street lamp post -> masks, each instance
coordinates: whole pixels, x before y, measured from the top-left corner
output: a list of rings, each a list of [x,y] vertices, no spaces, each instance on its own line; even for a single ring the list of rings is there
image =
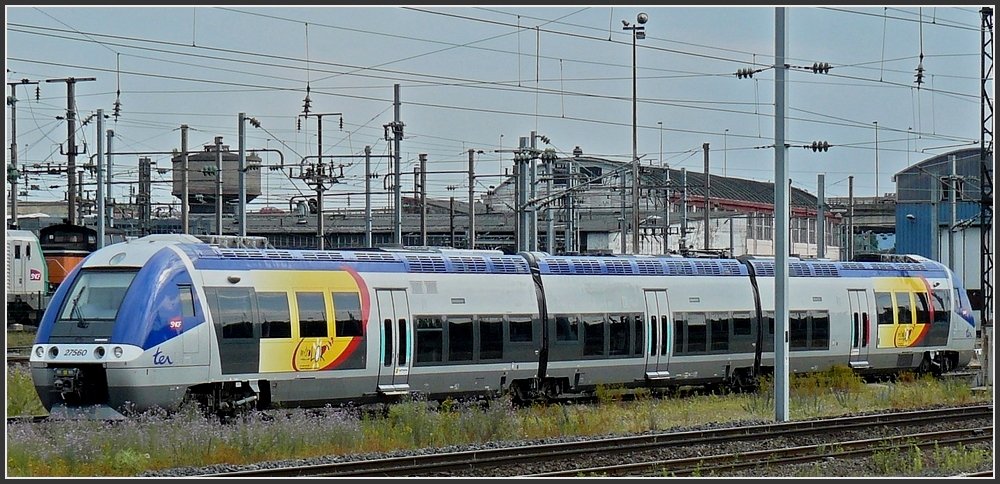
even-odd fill
[[[632,31],[632,65],[633,69],[632,82],[633,93],[632,98],[632,152],[631,169],[632,185],[631,189],[632,201],[632,251],[637,254],[640,252],[639,247],[639,172],[637,150],[637,121],[636,114],[637,110],[636,85],[636,40],[645,38],[644,25],[648,20],[648,14],[640,12],[637,16],[635,25],[631,25],[627,20],[622,20],[624,30]]]

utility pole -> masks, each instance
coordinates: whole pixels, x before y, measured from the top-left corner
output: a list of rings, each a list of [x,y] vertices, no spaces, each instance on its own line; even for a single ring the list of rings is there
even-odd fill
[[[371,248],[373,244],[372,235],[372,220],[371,197],[371,155],[371,145],[366,145],[364,150],[365,154],[365,240],[366,247]]]
[[[34,84],[38,85],[38,81],[30,81],[27,79],[23,79],[17,82],[10,82],[6,83],[11,87],[11,94],[7,99],[7,104],[11,109],[11,134],[10,159],[7,169],[7,175],[8,181],[11,185],[11,217],[10,228],[18,228],[17,185],[17,181],[20,176],[17,164],[17,143],[16,138],[17,134],[16,123],[16,86],[21,85]]]
[[[323,207],[323,193],[327,188],[327,183],[338,183],[338,177],[332,175],[332,165],[328,171],[323,162],[322,133],[322,120],[323,116],[332,115],[343,115],[339,113],[307,113],[299,114],[300,117],[315,117],[317,120],[317,165],[313,168],[309,168],[306,173],[302,175],[303,179],[317,191],[317,226],[318,250],[325,250],[325,235]],[[400,179],[398,170],[396,174],[397,192],[398,195],[398,184]]]
[[[181,199],[181,228],[183,234],[189,234],[189,176],[188,172],[189,168],[188,147],[188,125],[182,123],[181,128],[181,188],[182,192]]]
[[[67,191],[68,205],[67,209],[68,213],[68,224],[75,224],[77,215],[76,184],[75,174],[76,168],[76,155],[79,154],[75,142],[76,120],[75,101],[75,85],[77,82],[90,81],[94,81],[97,79],[92,77],[86,78],[71,78],[53,79],[48,79],[44,82],[65,82],[67,87],[67,100],[66,119],[68,127],[67,147],[64,153],[60,146],[60,153],[67,156],[67,164],[68,182]]]
[[[855,225],[854,215],[853,174],[848,177],[849,184],[848,185],[849,190],[848,199],[848,216],[849,220],[848,225],[848,239],[847,243],[848,255],[848,260],[853,260],[854,254],[854,223]]]
[[[450,235],[450,245],[453,249],[455,246],[455,234],[454,219],[455,215],[454,208],[454,196],[451,196],[449,205]]]
[[[526,199],[534,201],[537,196],[537,156],[536,131],[531,131],[530,145],[531,151],[529,161],[530,185]],[[526,209],[530,212],[528,236],[529,236],[528,250],[533,251],[538,251],[537,206],[533,203]]]
[[[709,143],[703,143],[704,162],[705,184],[704,215],[704,242],[703,246],[706,251],[710,249],[710,216],[711,204],[710,199],[711,195],[710,172]]]
[[[817,258],[825,258],[825,174],[818,174],[817,205],[817,227],[816,231],[817,247]]]
[[[688,206],[688,188],[686,168],[681,168],[682,198],[682,215],[679,244],[682,255],[686,255],[688,251],[686,236],[688,232],[687,224],[688,220],[687,208]]]
[[[107,195],[109,202],[106,207],[108,212],[107,219],[107,227],[114,228],[114,210],[115,200],[112,193],[113,182],[112,181],[113,176],[112,167],[113,166],[112,157],[114,152],[112,148],[112,144],[114,136],[114,131],[109,128],[106,132],[107,144],[106,154],[107,160],[107,168],[106,179]]]
[[[222,182],[221,174],[222,172],[222,154],[221,150],[222,136],[217,136],[214,138],[215,142],[216,165],[215,176],[215,216],[216,234],[220,236],[223,235],[223,225],[222,221],[223,211]]]
[[[469,236],[468,249],[475,249],[476,232],[475,225],[475,210],[474,187],[474,180],[475,176],[474,169],[474,155],[475,151],[469,148],[468,153],[469,158],[468,165],[468,193],[469,201],[468,224]]]
[[[150,231],[151,199],[151,159],[147,157],[139,158],[139,188],[135,203],[139,206],[140,214],[140,224],[142,236],[149,235]]]
[[[567,173],[568,179],[567,184],[568,190],[566,194],[566,211],[567,227],[565,231],[565,252],[576,252],[577,248],[576,225],[574,207],[574,195],[576,184],[576,162],[582,156],[583,152],[579,146],[576,146],[573,151],[573,157],[568,160],[568,168]]]
[[[402,208],[401,185],[401,162],[400,143],[403,136],[403,125],[400,119],[400,83],[394,84],[394,120],[392,124],[394,152],[395,157],[394,162],[394,242],[402,246]]]
[[[957,271],[956,254],[954,243],[955,239],[954,234],[957,221],[957,195],[958,183],[956,155],[949,155],[951,172],[949,178],[949,200],[951,216],[948,228],[948,254],[949,268],[953,271]]]
[[[97,109],[97,152],[96,167],[97,173],[96,180],[97,226],[97,247],[102,249],[105,245],[105,217],[104,212],[105,208],[104,185],[104,174],[103,163],[104,149],[101,135],[104,130],[104,118],[103,109]]]
[[[246,236],[246,204],[247,200],[245,175],[246,176],[245,130],[245,113],[241,112],[238,115],[238,200],[238,235],[242,237]]]
[[[420,182],[419,195],[421,204],[420,221],[421,245],[428,246],[426,221],[427,215],[426,184],[426,176],[427,170],[426,166],[427,158],[427,154],[422,153],[417,155],[419,160]]]
[[[787,108],[786,101],[788,92],[786,58],[788,43],[786,34],[787,20],[784,7],[777,7],[775,11],[775,162],[774,193],[775,207],[775,241],[774,316],[775,324],[773,340],[775,420],[781,422],[789,420],[789,276],[789,220],[790,210],[789,201],[790,193],[787,151],[785,136]]]

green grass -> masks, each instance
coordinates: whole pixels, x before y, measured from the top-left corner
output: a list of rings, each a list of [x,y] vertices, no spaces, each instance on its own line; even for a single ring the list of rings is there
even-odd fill
[[[774,420],[773,387],[766,380],[758,393],[723,395],[712,394],[660,399],[643,392],[633,401],[619,400],[616,387],[599,390],[602,405],[556,405],[515,408],[505,397],[483,404],[448,400],[433,410],[418,398],[391,406],[386,416],[376,418],[355,409],[323,409],[311,413],[277,412],[272,420],[255,416],[224,426],[188,407],[169,419],[153,413],[120,423],[53,421],[38,425],[14,424],[7,426],[7,475],[15,477],[40,476],[135,476],[146,470],[225,463],[238,464],[336,454],[375,452],[477,442],[491,442],[575,435],[588,436],[630,433],[750,419]],[[869,411],[992,401],[991,394],[975,395],[954,381],[929,379],[902,379],[893,383],[866,385],[839,368],[824,374],[792,377],[790,387],[790,414],[793,420],[839,415],[860,410]],[[888,453],[878,459],[881,469],[895,473],[914,473],[931,461],[958,471],[976,466],[985,456],[955,453],[942,449],[917,455],[913,452]],[[42,413],[26,368],[8,368],[8,416]]]
[[[6,331],[7,338],[6,343],[6,348],[30,346],[33,345],[35,338],[35,331]]]

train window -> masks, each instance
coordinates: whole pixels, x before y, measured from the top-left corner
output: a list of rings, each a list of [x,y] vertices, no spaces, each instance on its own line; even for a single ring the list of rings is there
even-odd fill
[[[630,320],[629,316],[622,314],[612,314],[608,316],[609,328],[609,354],[612,356],[625,356],[629,354],[629,328]]]
[[[599,314],[592,314],[588,315],[583,315],[584,339],[584,356],[604,356],[604,351],[605,331],[604,316]]]
[[[724,312],[712,312],[707,315],[711,331],[710,337],[711,343],[711,351],[727,352],[729,348],[729,314]]]
[[[686,353],[692,354],[697,353],[705,353],[707,350],[707,332],[706,317],[705,313],[689,313],[687,323],[687,340]]]
[[[261,324],[261,338],[291,338],[291,320],[287,294],[283,292],[260,292],[256,294]]]
[[[407,352],[409,344],[408,339],[408,334],[406,320],[405,318],[398,318],[397,325],[399,338],[398,359],[398,365],[407,365]]]
[[[809,346],[812,349],[829,349],[830,318],[828,311],[810,311],[811,325],[812,331]]]
[[[665,314],[660,316],[661,322],[661,337],[660,354],[665,356],[668,352],[669,339],[667,335],[669,334],[669,317]]]
[[[674,354],[683,354],[684,350],[685,336],[684,329],[687,323],[687,319],[685,313],[674,312],[673,314],[674,324]]]
[[[645,349],[644,342],[645,342],[644,335],[644,326],[641,314],[634,314],[632,317],[634,328],[634,344],[633,355],[642,355]]]
[[[383,321],[383,336],[385,340],[385,344],[383,346],[383,366],[388,367],[392,366],[392,320],[386,317]]]
[[[911,297],[909,292],[895,292],[896,305],[898,309],[898,324],[912,324],[913,322]]]
[[[656,351],[658,347],[658,327],[656,319],[656,315],[650,315],[650,338],[651,339],[649,356],[656,356]]]
[[[569,341],[576,342],[579,338],[579,319],[575,316],[555,316],[556,334],[556,341]]]
[[[127,272],[82,272],[75,282],[68,296],[58,319],[84,323],[94,320],[113,321],[116,316],[126,291],[135,275],[135,271]]]
[[[218,309],[218,322],[222,328],[223,339],[254,338],[253,327],[251,293],[249,288],[219,288],[216,293]]]
[[[31,259],[31,245],[26,245],[25,248],[25,258],[27,259]]]
[[[323,293],[315,292],[296,292],[296,300],[298,305],[299,325],[299,331],[300,337],[324,337],[328,336],[326,311]]]
[[[944,322],[948,322],[949,303],[948,296],[950,291],[937,289],[932,291],[931,298],[930,300],[932,309],[934,312],[934,323]]]
[[[748,336],[752,334],[752,326],[750,314],[749,312],[732,312],[733,330],[733,336]]]
[[[448,330],[448,361],[452,362],[457,361],[471,361],[473,358],[473,333],[472,318],[469,316],[449,316],[447,322]]]
[[[877,319],[877,324],[893,324],[894,322],[893,314],[894,310],[891,294],[886,292],[875,292]]]
[[[443,352],[443,339],[442,320],[440,317],[420,316],[415,316],[416,325],[417,329],[416,334],[416,363],[437,362],[442,362]]]
[[[763,311],[762,316],[768,328],[768,333],[763,338],[763,352],[769,352],[773,351],[774,343],[774,334],[775,330],[774,325],[775,324],[774,311]]]
[[[21,246],[18,244],[14,244],[14,258],[17,259],[21,259]]]
[[[927,293],[923,292],[914,292],[915,300],[915,308],[916,324],[929,324],[931,321]]]
[[[479,316],[479,337],[480,341],[479,350],[479,360],[490,360],[502,358],[503,352],[503,320],[502,316],[497,315],[495,316]]]
[[[358,337],[363,336],[363,327],[361,317],[361,305],[358,293],[348,292],[332,292],[335,316],[335,336],[340,337]]]
[[[803,311],[789,311],[790,324],[789,331],[789,349],[808,349],[808,326],[807,313]]]
[[[507,317],[509,325],[509,338],[511,342],[526,342],[530,343],[533,339],[533,322],[530,316],[517,316],[511,315]]]
[[[192,291],[191,285],[185,284],[181,285],[178,285],[179,303],[182,317],[193,317],[195,314]]]

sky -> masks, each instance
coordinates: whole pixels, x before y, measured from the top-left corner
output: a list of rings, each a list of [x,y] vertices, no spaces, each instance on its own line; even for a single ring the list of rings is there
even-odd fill
[[[260,120],[260,128],[246,125],[246,148],[280,149],[286,164],[314,162],[319,148],[316,116],[297,123],[308,90],[311,113],[337,113],[322,116],[322,154],[346,165],[325,202],[326,207],[364,208],[364,162],[359,156],[370,145],[373,156],[373,204],[380,208],[392,199],[382,179],[392,172],[385,126],[394,121],[394,85],[399,86],[403,191],[411,190],[420,153],[428,156],[428,197],[465,199],[469,148],[475,151],[475,194],[483,194],[513,168],[512,149],[535,131],[539,146],[569,157],[577,146],[584,154],[624,162],[632,159],[634,113],[637,153],[642,163],[703,171],[703,144],[708,143],[711,173],[762,181],[774,181],[776,7],[612,5],[520,6],[507,4],[455,6],[247,6],[243,5],[134,7],[110,6],[41,6],[8,4],[5,8],[6,94],[16,96],[18,164],[66,164],[61,148],[67,140],[67,83],[48,79],[96,78],[76,83],[77,143],[89,150],[76,158],[79,165],[96,151],[97,125],[78,122],[101,108],[107,116],[106,129],[114,129],[113,151],[163,153],[180,148],[180,125],[189,125],[189,150],[199,150],[219,136],[235,150],[238,145],[238,112]],[[825,173],[827,198],[848,196],[848,177],[853,175],[855,197],[894,192],[893,174],[925,159],[957,149],[977,146],[981,136],[981,6],[872,6],[785,6],[788,80],[785,126],[792,185],[816,194],[818,173]],[[287,208],[289,197],[315,192],[285,171],[261,170],[261,196],[249,206]],[[20,201],[60,200],[67,185],[65,175],[30,175],[28,195]],[[114,157],[114,180],[137,180],[139,155]],[[153,182],[170,180],[170,154],[148,154],[156,164]],[[168,183],[154,183],[153,204],[177,204]],[[647,14],[644,39],[633,39],[633,27],[640,12]],[[4,117],[7,153],[12,139],[9,102]],[[111,195],[120,203],[128,198],[129,184],[122,184]],[[275,152],[261,152],[265,165],[280,162]],[[829,151],[812,151],[813,141],[830,143]]]

